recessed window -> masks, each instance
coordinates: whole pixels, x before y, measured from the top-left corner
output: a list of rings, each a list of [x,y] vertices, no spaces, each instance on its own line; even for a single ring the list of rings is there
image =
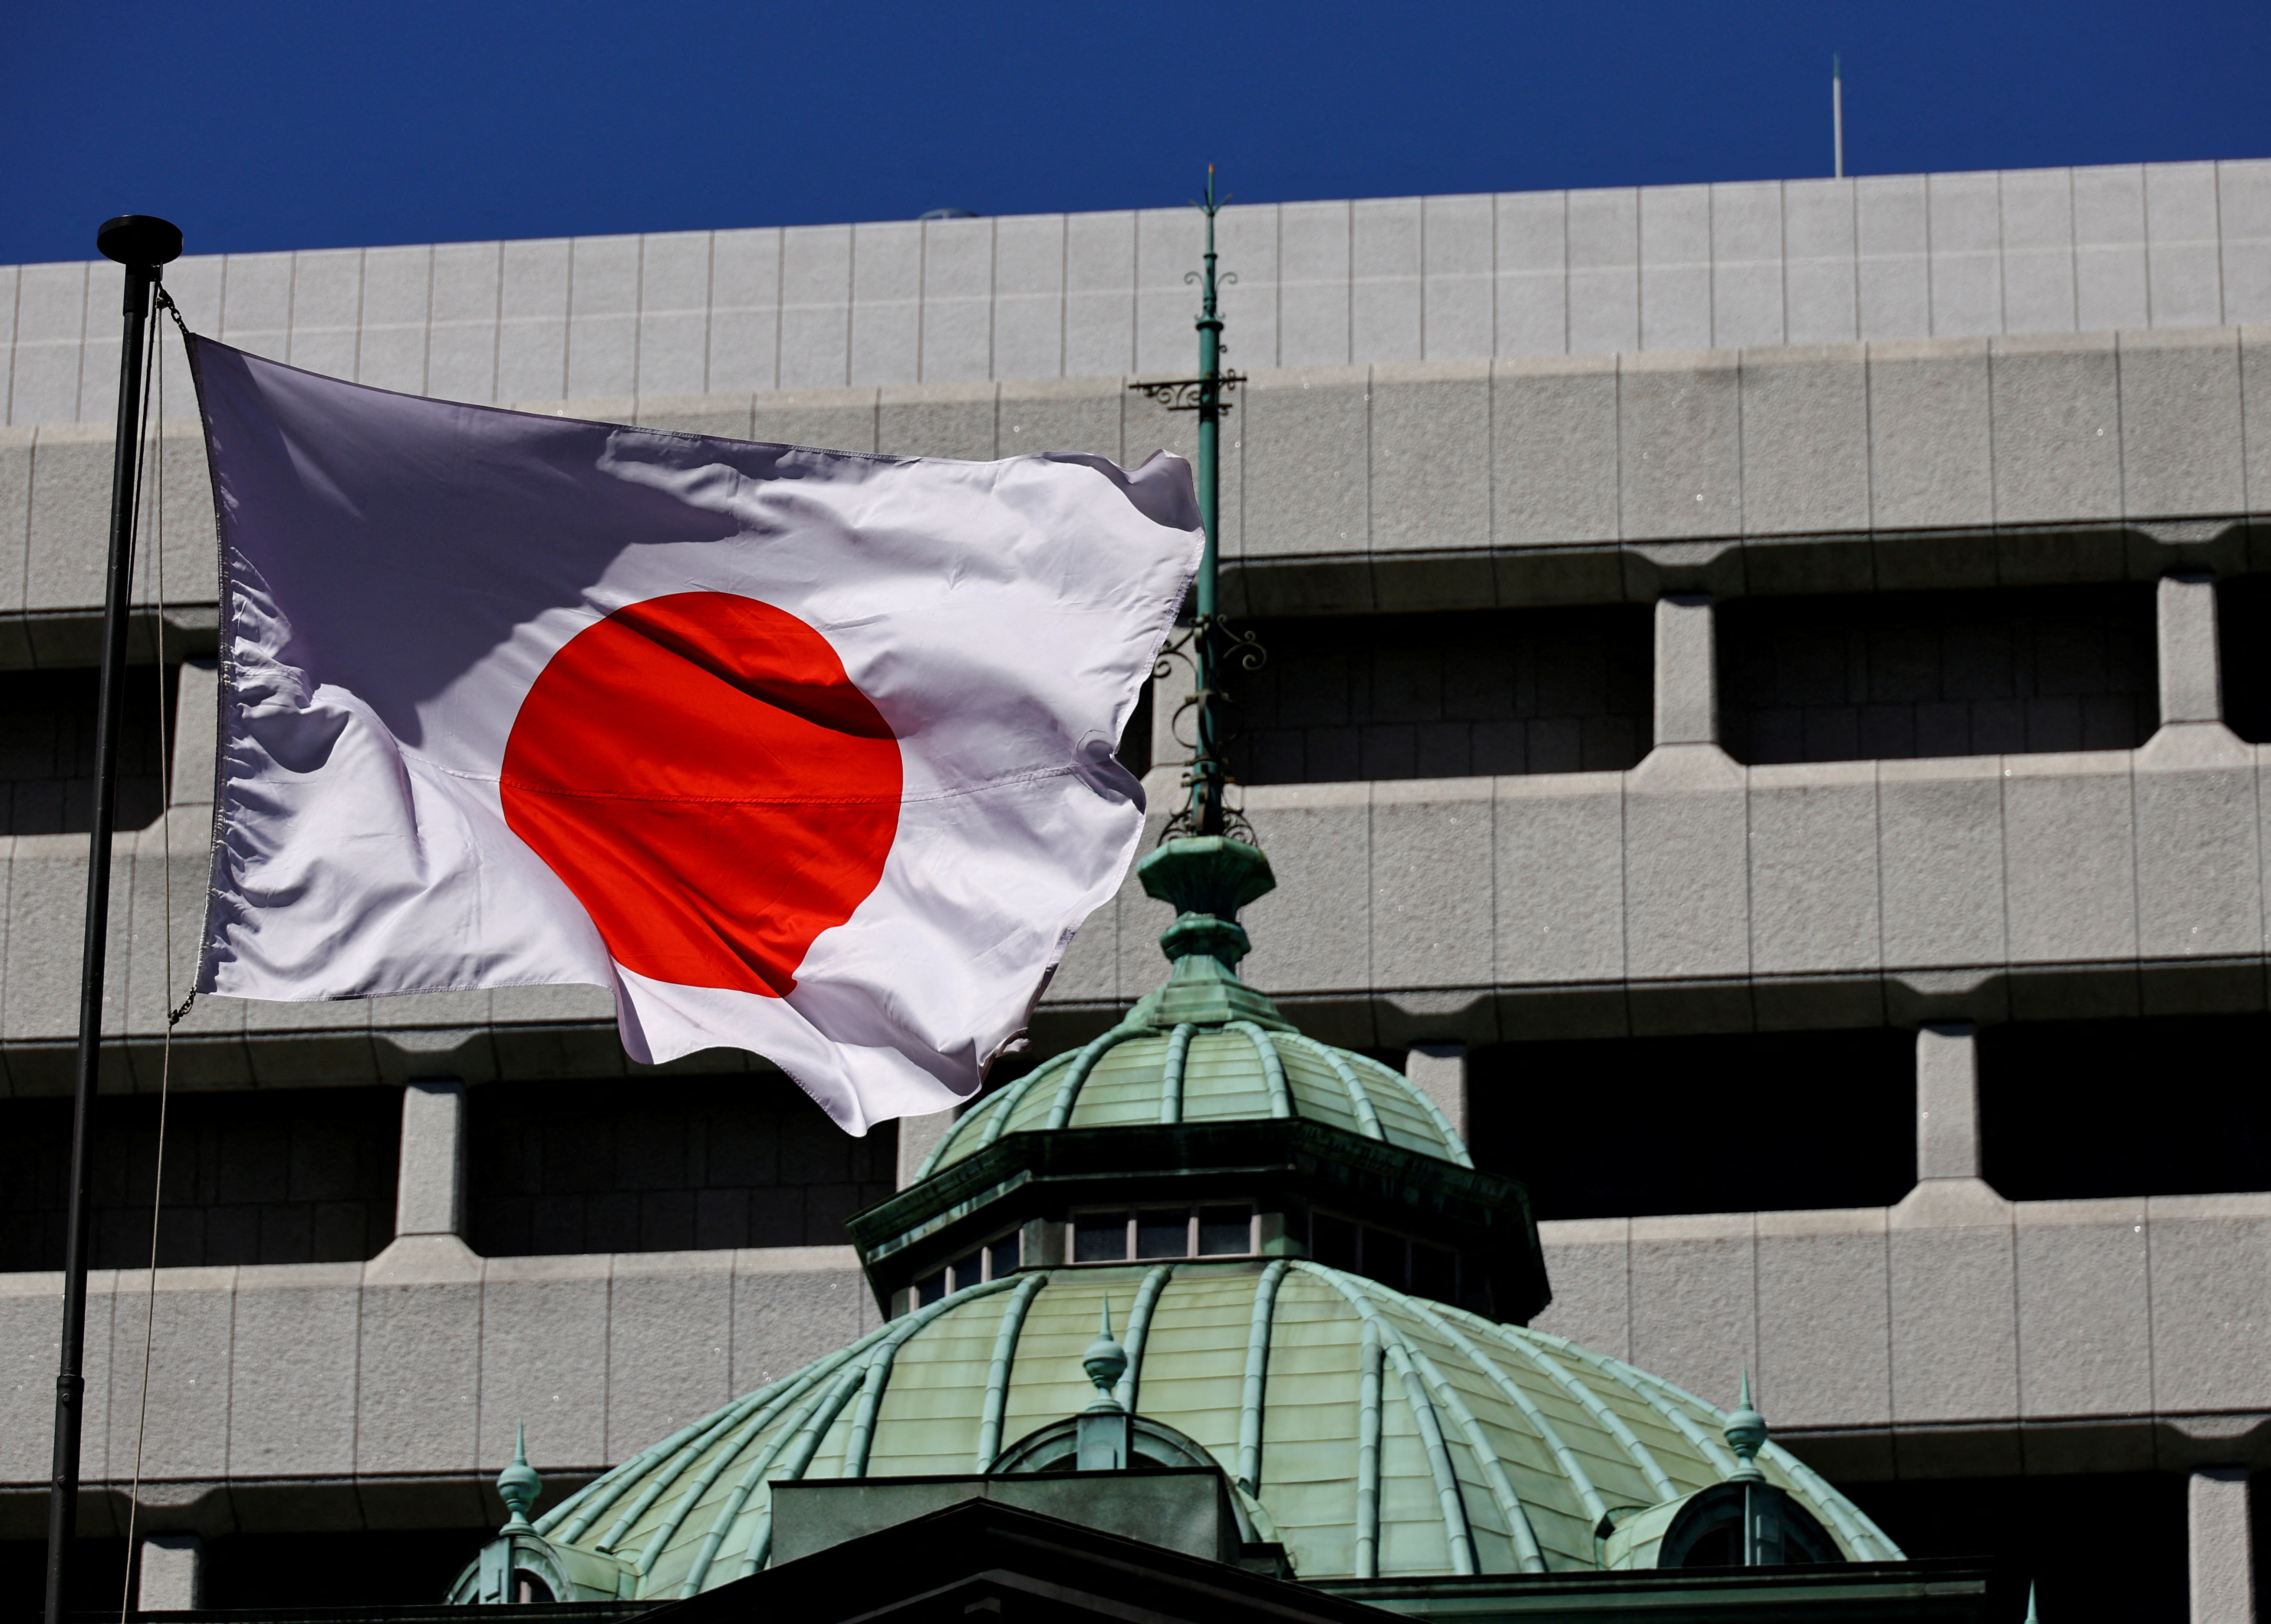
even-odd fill
[[[1227,661],[1233,709],[1232,761],[1241,783],[1257,785],[1623,770],[1637,764],[1650,745],[1652,614],[1648,605],[1621,605],[1274,619],[1251,623],[1268,657],[1255,670]]]
[[[1978,1034],[1979,1121],[1987,1181],[2015,1201],[2202,1195],[2271,1190],[2271,1104],[2263,1087],[2263,1057],[2271,1044],[2271,1015],[2251,1013],[2011,1023],[1987,1027]],[[2148,1110],[2135,1107],[2130,1093],[2135,1079],[2166,1074],[2172,1056],[2181,1056],[2183,1084],[2159,1091]]]
[[[1415,1240],[1410,1248],[1410,1288],[1415,1295],[1434,1300],[1452,1300],[1456,1297],[1457,1284],[1456,1255],[1446,1248]]]
[[[1198,1254],[1202,1255],[1238,1255],[1255,1251],[1254,1213],[1249,1207],[1210,1207],[1198,1209]]]
[[[2136,749],[2153,733],[2158,719],[2154,587],[2149,581],[2108,584],[1732,600],[1716,608],[1723,745],[1736,760],[1751,764]]]
[[[1469,1054],[1470,1146],[1478,1166],[1523,1182],[1538,1220],[1882,1206],[1900,1201],[1915,1185],[1915,1032],[1875,1028],[1526,1041],[1477,1047]],[[1755,1106],[1746,1116],[1744,1158],[1697,1155],[1690,1107],[1694,1099],[1740,1097]],[[1574,1157],[1554,1151],[1599,1132],[1601,1100],[1619,1101],[1614,1156]],[[1582,1086],[1539,1087],[1539,1078],[1582,1079]]]
[[[1074,1261],[1085,1263],[1125,1261],[1129,1256],[1128,1220],[1124,1213],[1083,1214],[1075,1219]]]
[[[2271,574],[2252,574],[2220,580],[2216,586],[2223,717],[2227,726],[2244,741],[2258,743],[2271,742],[2271,637],[2264,635],[2271,626]]]
[[[917,1281],[912,1289],[916,1307],[925,1306],[942,1300],[946,1295],[989,1280],[1005,1278],[1016,1270],[1022,1262],[1021,1233],[1014,1230],[996,1237]]]
[[[357,1262],[375,1256],[393,1236],[402,1104],[400,1087],[220,1091],[177,1093],[169,1105],[156,1240],[160,1267]],[[62,1099],[19,1099],[0,1104],[0,1271],[60,1270],[64,1248],[71,1101]],[[104,1096],[97,1107],[106,1176],[96,1183],[93,1266],[140,1268],[150,1262],[160,1102],[154,1095]]]
[[[90,667],[0,672],[0,823],[12,835],[83,832],[92,826],[98,669]],[[117,698],[122,711],[116,828],[135,831],[152,824],[165,805],[169,764],[166,758],[180,667],[168,665],[161,674],[147,665],[128,667]]]
[[[892,1194],[897,1123],[884,1123],[863,1140],[845,1136],[786,1076],[731,1074],[717,1076],[649,1076],[635,1089],[613,1081],[486,1084],[468,1090],[469,1188],[473,1248],[488,1256],[843,1245],[850,1215]]]
[[[1310,1219],[1311,1253],[1314,1261],[1330,1268],[1358,1274],[1434,1301],[1458,1301],[1459,1258],[1455,1252],[1433,1243],[1325,1212],[1316,1212]]]
[[[1100,1263],[1209,1256],[1249,1256],[1256,1248],[1255,1211],[1250,1205],[1099,1210],[1073,1215],[1071,1255],[1076,1263]]]

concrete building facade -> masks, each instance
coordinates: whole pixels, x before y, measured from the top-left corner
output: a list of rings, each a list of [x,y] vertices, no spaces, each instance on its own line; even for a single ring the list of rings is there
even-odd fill
[[[1244,804],[1281,887],[1251,910],[1247,978],[1316,1037],[1396,1060],[1464,1128],[1479,1162],[1532,1184],[1556,1297],[1538,1324],[1723,1401],[1746,1365],[1778,1437],[1885,1522],[1931,1528],[1931,1503],[2150,1503],[2166,1539],[2135,1560],[2144,1616],[2253,1617],[2249,1474],[2271,1458],[2271,1126],[2260,1104],[2271,1014],[2271,161],[1241,207],[1222,216],[1230,359],[1247,373],[1225,435],[1225,599],[1271,658],[1239,679]],[[717,1054],[651,1073],[624,1062],[597,989],[529,989],[296,1007],[201,999],[163,1043],[195,963],[211,812],[215,634],[210,490],[176,351],[145,550],[130,751],[145,825],[119,840],[109,1010],[115,1086],[90,1354],[89,1531],[117,1539],[138,1474],[144,1594],[242,1605],[229,1553],[272,1537],[476,1541],[518,1422],[556,1492],[874,1322],[841,1221],[912,1175],[942,1121],[845,1140],[757,1062]],[[191,325],[246,348],[383,386],[695,432],[926,456],[1188,449],[1192,425],[1126,385],[1188,371],[1195,215],[1158,212],[190,258],[167,277]],[[0,1237],[0,1535],[28,1540],[41,1521],[58,1300],[61,1102],[70,1085],[93,655],[108,488],[114,271],[78,264],[0,270],[10,355],[0,451],[0,701],[9,839],[0,987],[7,1222]],[[1158,980],[1158,908],[1131,887],[1082,931],[1036,1022],[1037,1053],[1088,1039]],[[1133,756],[1159,810],[1174,801],[1172,677]],[[170,1063],[164,1200],[149,1271],[157,1091]]]

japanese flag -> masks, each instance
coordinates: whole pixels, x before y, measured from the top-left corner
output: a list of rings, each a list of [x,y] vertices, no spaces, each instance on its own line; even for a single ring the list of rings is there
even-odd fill
[[[848,1130],[952,1104],[1018,1031],[1077,925],[1116,889],[1141,832],[1143,793],[1113,751],[1194,570],[1201,539],[1188,465],[1163,453],[1131,473],[1094,456],[1048,455],[973,463],[838,453],[584,422],[405,396],[316,376],[200,339],[192,346],[221,522],[224,677],[213,869],[199,990],[280,1001],[585,982],[612,989],[625,1050],[652,1063],[726,1044],[778,1062]]]

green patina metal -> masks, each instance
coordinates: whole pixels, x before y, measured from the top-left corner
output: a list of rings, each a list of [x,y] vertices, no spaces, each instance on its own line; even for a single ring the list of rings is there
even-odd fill
[[[1664,1507],[1668,1525],[1688,1498],[1726,1482],[1724,1466],[1697,1444],[1729,1420],[1707,1404],[1612,1359],[1569,1360],[1558,1338],[1478,1318],[1314,1263],[1284,1261],[1035,1271],[972,1288],[893,1323],[754,1410],[736,1405],[670,1450],[629,1463],[536,1523],[543,1538],[604,1556],[638,1552],[623,1570],[624,1595],[683,1595],[761,1566],[770,1548],[769,1486],[776,1481],[849,1477],[862,1392],[879,1394],[859,1464],[874,1479],[968,1472],[992,1438],[1005,1441],[988,1460],[1097,1401],[1099,1388],[1086,1362],[1108,1304],[1130,1304],[1111,1395],[1139,1394],[1143,1418],[1175,1429],[1230,1471],[1283,1539],[1297,1574],[1317,1578],[1587,1570],[1604,1564],[1603,1517],[1626,1526],[1635,1509]],[[1754,1457],[1762,1478],[1821,1521],[1850,1561],[1897,1556],[1885,1538],[1779,1447],[1762,1441]],[[647,1509],[607,1545],[567,1533],[592,1523],[588,1503],[628,1500]],[[1645,1445],[1650,1469],[1597,1418],[1606,1412]],[[1541,1353],[1562,1367],[1561,1381],[1545,1374]]]
[[[1259,659],[1251,638],[1230,632],[1219,609],[1218,533],[1221,417],[1231,407],[1225,394],[1245,380],[1221,366],[1223,323],[1219,305],[1219,288],[1237,280],[1234,273],[1218,273],[1215,238],[1216,218],[1223,203],[1211,165],[1204,200],[1198,205],[1205,220],[1203,268],[1186,278],[1201,287],[1201,309],[1195,322],[1199,339],[1199,369],[1196,377],[1136,383],[1129,387],[1174,410],[1194,411],[1198,419],[1196,488],[1203,532],[1203,558],[1193,585],[1193,622],[1188,646],[1195,676],[1195,691],[1184,707],[1195,713],[1193,757],[1184,773],[1187,802],[1170,824],[1170,832],[1210,837],[1242,826],[1243,819],[1225,802],[1229,775],[1225,753],[1220,671],[1226,651],[1242,645],[1251,664]]]
[[[1366,1317],[1363,1324],[1358,1395],[1358,1439],[1355,1481],[1354,1578],[1376,1578],[1379,1574],[1379,1539],[1381,1519],[1383,1347],[1380,1321],[1377,1315]]]
[[[1032,1298],[1046,1279],[1037,1273],[1020,1281],[1003,1308],[987,1374],[983,1412],[972,1470],[981,1473],[988,1470],[1002,1447],[1002,1423],[1008,1401],[1009,1378],[1017,1339]]]
[[[1146,1274],[1138,1290],[1129,1315],[1126,1345],[1129,1360],[1115,1387],[1115,1396],[1122,1407],[1132,1413],[1136,1411],[1138,1398],[1138,1374],[1150,1323],[1160,1293],[1174,1271],[1174,1264],[1156,1265]]]
[[[1252,1302],[1239,1424],[1235,1480],[1249,1493],[1255,1492],[1262,1477],[1262,1422],[1271,1330],[1277,1293],[1290,1265],[1283,1260],[1268,1264],[1262,1270]]]
[[[541,1480],[526,1458],[525,1423],[517,1423],[515,1461],[499,1475],[495,1486],[510,1515],[501,1531],[507,1535],[533,1531],[526,1515],[537,1501],[541,1489]]]
[[[1756,1455],[1768,1436],[1767,1424],[1754,1404],[1747,1367],[1741,1373],[1738,1407],[1729,1417],[1724,1433],[1739,1462],[1738,1469],[1727,1475],[1729,1482],[1758,1482],[1765,1480],[1756,1464]]]

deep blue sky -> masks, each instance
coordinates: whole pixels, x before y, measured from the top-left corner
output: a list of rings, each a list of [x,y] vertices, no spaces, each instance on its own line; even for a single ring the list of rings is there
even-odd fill
[[[12,10],[0,52],[0,263],[88,257],[98,221],[125,209],[169,215],[201,252],[903,218],[946,204],[988,214],[1180,204],[1213,159],[1242,201],[1814,175],[1829,172],[1828,57],[1846,58],[1848,168],[1856,174],[2271,155],[2271,4],[2263,0],[2089,0],[2022,4],[1779,0],[1758,4],[727,4],[721,0],[391,0],[385,4],[78,3]]]

